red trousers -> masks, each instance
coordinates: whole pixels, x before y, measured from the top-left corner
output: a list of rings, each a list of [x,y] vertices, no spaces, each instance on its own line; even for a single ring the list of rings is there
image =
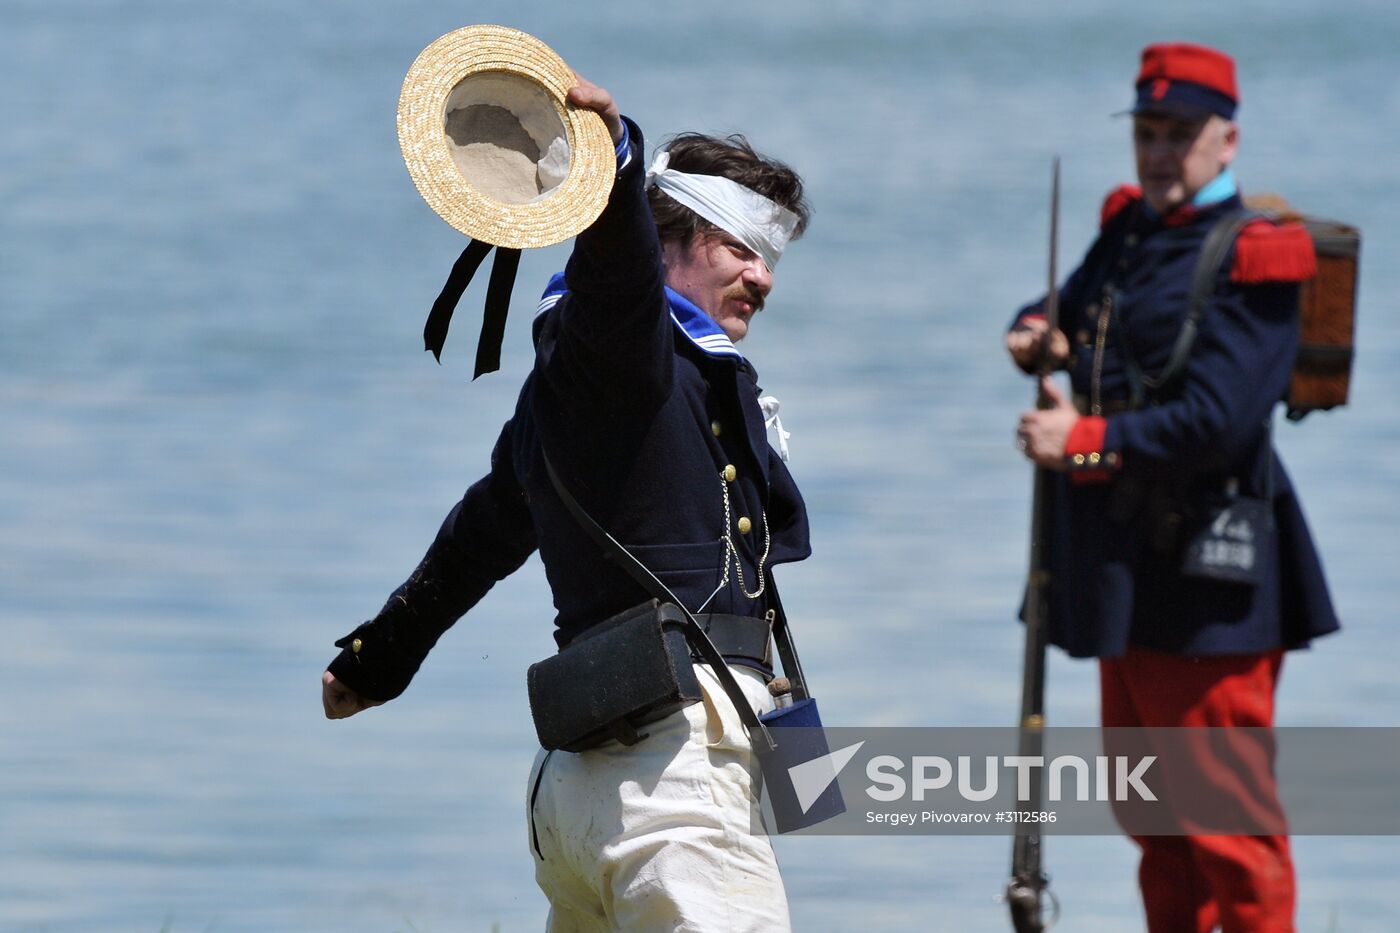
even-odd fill
[[[1142,851],[1139,874],[1149,933],[1208,933],[1218,927],[1225,933],[1292,933],[1295,901],[1294,875],[1287,835],[1132,836]],[[1273,727],[1274,695],[1282,660],[1282,651],[1246,655],[1186,657],[1131,648],[1125,657],[1100,660],[1102,715],[1104,727]],[[1249,788],[1251,806],[1275,811],[1284,824],[1270,773],[1263,773]]]

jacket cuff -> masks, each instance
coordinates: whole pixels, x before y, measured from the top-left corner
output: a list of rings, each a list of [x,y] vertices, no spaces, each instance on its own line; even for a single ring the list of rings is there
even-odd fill
[[[1121,458],[1117,452],[1103,450],[1108,420],[1099,416],[1081,416],[1075,423],[1066,441],[1065,452],[1065,463],[1071,482],[1078,484],[1099,483],[1106,482],[1121,465]]]
[[[336,679],[367,699],[384,702],[395,699],[405,691],[424,658],[407,656],[385,625],[382,613],[378,618],[361,624],[353,631],[335,642],[335,646],[342,649],[327,668]]]
[[[621,118],[624,129],[623,139],[616,145],[617,161],[617,173],[620,178],[627,171],[645,173],[645,141],[640,127],[624,114]]]
[[[441,635],[459,619],[489,588],[493,581],[478,579],[461,549],[442,530],[410,578],[393,593],[377,616],[335,642],[341,651],[327,668],[337,679],[370,700],[385,702],[402,694]]]

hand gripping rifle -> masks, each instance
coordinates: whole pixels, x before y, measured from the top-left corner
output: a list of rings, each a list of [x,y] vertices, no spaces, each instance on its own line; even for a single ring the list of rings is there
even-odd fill
[[[1041,757],[1043,752],[1045,654],[1050,581],[1049,548],[1052,471],[1037,465],[1034,476],[1029,568],[1024,610],[1025,642],[1018,742],[1018,755]],[[1049,889],[1049,880],[1042,870],[1040,823],[1016,823],[1011,872],[1005,895],[1015,933],[1040,933],[1057,920],[1060,906]],[[1046,322],[1045,344],[1038,368],[1038,387],[1052,369],[1048,343],[1058,327],[1057,234],[1059,203],[1059,157],[1053,161],[1049,240],[1048,289],[1045,305]],[[1033,813],[1043,809],[1044,768],[1036,769],[1025,807]],[[1043,410],[1053,406],[1042,387],[1038,390],[1037,407]],[[1047,899],[1051,906],[1051,918],[1045,919]]]

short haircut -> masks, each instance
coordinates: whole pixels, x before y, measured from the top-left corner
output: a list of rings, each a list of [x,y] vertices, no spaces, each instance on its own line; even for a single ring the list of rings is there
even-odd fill
[[[791,238],[795,240],[804,233],[812,211],[804,198],[802,179],[787,164],[759,155],[742,134],[719,138],[696,133],[686,133],[675,136],[667,148],[670,169],[691,174],[723,176],[765,197],[798,215],[798,222]],[[647,191],[650,206],[661,242],[675,241],[687,246],[697,234],[709,236],[720,232],[720,228],[672,198],[655,186]]]

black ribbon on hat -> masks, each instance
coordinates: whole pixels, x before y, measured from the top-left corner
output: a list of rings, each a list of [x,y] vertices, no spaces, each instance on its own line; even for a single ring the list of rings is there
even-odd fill
[[[520,249],[498,248],[488,284],[483,321],[478,341],[473,379],[499,369],[505,324],[520,257]],[[452,316],[461,297],[478,269],[493,246],[483,241],[471,240],[454,265],[428,316],[423,333],[426,350],[430,350],[439,363]]]

